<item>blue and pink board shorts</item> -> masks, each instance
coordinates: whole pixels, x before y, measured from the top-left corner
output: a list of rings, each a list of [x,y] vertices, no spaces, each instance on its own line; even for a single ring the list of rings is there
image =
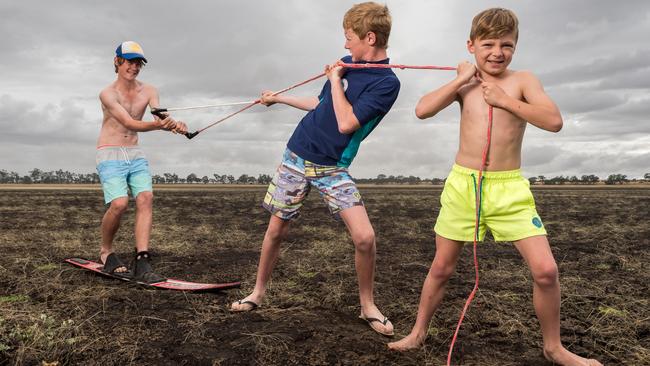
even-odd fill
[[[152,191],[152,178],[149,169],[149,164],[142,150],[137,146],[101,146],[97,148],[96,159],[96,166],[104,194],[105,203],[107,204],[119,197],[128,197],[128,192],[130,189],[132,197],[137,197],[138,194],[145,191]]]

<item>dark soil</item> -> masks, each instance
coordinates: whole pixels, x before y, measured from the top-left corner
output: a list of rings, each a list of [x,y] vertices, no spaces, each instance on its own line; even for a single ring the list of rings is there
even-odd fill
[[[475,281],[471,245],[466,246],[442,304],[431,323],[424,348],[403,354],[388,351],[385,344],[390,340],[373,332],[358,318],[359,308],[352,245],[343,224],[332,219],[316,193],[311,195],[283,250],[264,303],[254,313],[228,313],[229,303],[247,295],[253,289],[260,246],[270,215],[260,207],[265,188],[224,188],[156,191],[151,246],[157,271],[171,277],[202,282],[242,281],[242,289],[215,294],[195,294],[151,289],[98,276],[62,263],[63,258],[78,256],[97,260],[100,240],[99,227],[104,208],[99,190],[0,190],[0,365],[32,365],[47,362],[62,365],[443,365],[461,308]],[[562,338],[566,347],[580,355],[599,358],[605,365],[650,365],[649,247],[650,241],[650,189],[632,187],[620,189],[534,189],[538,210],[545,223],[560,272],[562,291]],[[461,329],[454,356],[454,365],[551,365],[542,357],[540,329],[532,307],[532,283],[527,267],[511,244],[487,242],[479,245],[481,286]],[[433,228],[438,211],[440,188],[361,188],[378,238],[375,299],[380,309],[393,320],[398,338],[409,333],[415,318],[420,291],[435,251]],[[116,241],[116,251],[124,258],[132,257],[134,208],[126,214]]]

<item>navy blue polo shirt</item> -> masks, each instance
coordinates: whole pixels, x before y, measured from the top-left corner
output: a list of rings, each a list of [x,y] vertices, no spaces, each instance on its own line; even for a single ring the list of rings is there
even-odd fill
[[[361,127],[350,134],[344,134],[339,131],[332,100],[330,80],[326,82],[318,98],[319,102],[315,109],[308,112],[298,125],[288,142],[287,147],[303,159],[322,165],[348,167],[356,155],[360,144],[374,129],[388,112],[397,98],[400,87],[400,82],[392,70],[387,68],[363,68],[359,69],[346,69],[345,73],[342,78],[346,98],[352,106],[354,114],[360,123]],[[345,63],[352,63],[351,55],[340,59]],[[374,62],[388,64],[390,59]],[[367,63],[365,60],[355,63]]]

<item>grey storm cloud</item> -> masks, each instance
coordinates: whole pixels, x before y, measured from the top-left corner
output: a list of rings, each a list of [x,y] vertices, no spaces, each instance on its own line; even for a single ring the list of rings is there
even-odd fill
[[[567,66],[559,70],[547,73],[540,76],[549,86],[560,84],[565,84],[594,81],[603,81],[598,85],[598,89],[606,88],[610,89],[635,88],[639,81],[634,78],[638,76],[648,75],[650,67],[648,60],[650,60],[650,49],[627,53],[621,56],[620,54]],[[649,84],[646,79],[643,84],[646,89]]]
[[[586,87],[567,87],[560,89],[555,89],[552,94],[555,99],[562,112],[571,114],[576,113],[596,112],[616,107],[624,104],[626,101],[625,97],[615,92],[608,92]]]
[[[607,77],[602,80],[597,87],[600,89],[618,90],[633,89],[650,89],[650,64],[647,60],[650,59],[650,52],[649,52],[645,67],[629,71],[624,74],[619,74],[614,77]]]
[[[98,92],[115,79],[112,63],[115,48],[124,39],[141,42],[149,62],[138,78],[159,88],[162,106],[177,107],[254,100],[262,90],[278,90],[320,73],[325,65],[345,55],[342,16],[355,1],[278,0],[208,1],[112,1],[108,2],[24,0],[0,2],[1,59],[0,66],[0,157],[0,168],[25,173],[33,168],[93,172],[95,146],[102,118]],[[650,34],[650,3],[641,0],[618,3],[601,0],[560,1],[500,0],[488,5],[512,8],[520,19],[520,36],[512,68],[532,70],[561,109],[565,123],[563,130],[554,134],[529,126],[524,142],[523,169],[527,175],[568,175],[620,173],[638,177],[649,171],[650,57],[646,34]],[[285,106],[255,107],[205,132],[192,141],[160,131],[141,134],[140,141],[155,173],[173,172],[180,174],[272,174],[290,135],[304,113]],[[414,106],[422,95],[453,79],[455,72],[395,70],[403,85],[393,109],[363,144],[350,172],[357,177],[373,177],[380,173],[444,178],[454,160],[458,145],[458,105],[453,105],[435,117],[421,122],[414,115]],[[388,52],[393,63],[453,66],[463,60],[473,60],[465,45],[472,17],[487,6],[483,1],[442,2],[422,1],[387,1],[394,20]],[[203,127],[236,109],[219,108],[176,113],[175,117],[188,123],[191,129]],[[296,95],[317,95],[325,79],[321,79],[289,92]]]
[[[628,100],[626,104],[615,110],[614,109],[612,118],[616,118],[618,119],[622,118],[627,122],[631,123],[637,126],[639,132],[650,133],[650,98],[644,96],[642,99],[632,100]]]
[[[8,95],[1,95],[0,100],[0,109],[3,115],[0,121],[0,127],[4,131],[0,136],[0,141],[4,144],[21,143],[19,144],[42,146],[51,143],[85,143],[90,139],[95,139],[98,131],[97,125],[87,125],[84,111],[74,100],[65,100],[57,105],[52,104],[38,105],[29,101],[17,100]]]

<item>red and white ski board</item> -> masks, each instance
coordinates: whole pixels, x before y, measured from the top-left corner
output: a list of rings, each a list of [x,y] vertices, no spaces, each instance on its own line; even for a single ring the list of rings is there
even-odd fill
[[[153,283],[147,283],[138,281],[134,279],[127,278],[108,273],[102,271],[103,267],[103,264],[81,258],[70,258],[63,260],[72,265],[104,276],[129,282],[133,282],[152,287],[166,289],[181,291],[198,292],[214,292],[234,288],[239,288],[241,284],[239,281],[226,283],[203,283],[191,282],[168,278],[164,281]]]

